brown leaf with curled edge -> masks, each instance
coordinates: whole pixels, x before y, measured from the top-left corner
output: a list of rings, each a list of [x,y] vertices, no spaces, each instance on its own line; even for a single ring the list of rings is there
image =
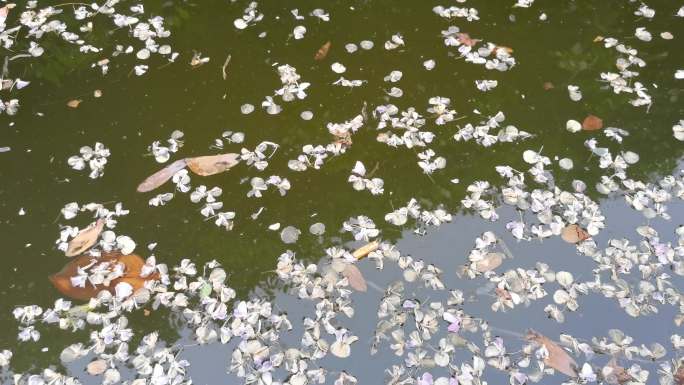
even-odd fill
[[[67,106],[71,108],[78,108],[82,100],[78,99],[74,99],[67,102]]]
[[[153,273],[146,277],[141,277],[141,271],[145,261],[140,257],[134,254],[124,255],[118,252],[103,253],[101,257],[96,257],[85,255],[78,256],[65,265],[60,272],[49,276],[49,279],[57,290],[63,295],[73,299],[86,301],[96,296],[101,290],[107,290],[114,295],[116,285],[121,282],[126,282],[132,286],[134,292],[138,290],[144,286],[145,282],[159,279],[158,273]],[[124,267],[123,272],[123,276],[111,281],[108,286],[102,285],[94,285],[87,280],[85,287],[75,287],[72,285],[71,278],[78,275],[79,268],[84,269],[103,262],[109,262],[113,264],[122,264]]]
[[[379,245],[379,241],[375,240],[353,251],[352,254],[353,257],[358,260],[365,258],[368,254],[378,249]]]
[[[227,170],[239,163],[239,154],[233,153],[228,153],[224,154],[190,158],[186,158],[186,162],[189,169],[196,174],[202,176],[208,176],[217,174]]]
[[[167,166],[163,169],[155,173],[144,180],[137,188],[137,192],[148,192],[153,190],[165,183],[177,172],[185,168],[187,164],[186,159],[182,159],[174,162]]]
[[[589,233],[576,224],[570,224],[564,228],[561,232],[561,238],[566,242],[575,244],[585,240],[591,237]]]
[[[318,61],[324,60],[326,58],[329,51],[331,47],[331,41],[328,41],[320,47],[315,54],[314,59]]]
[[[348,281],[350,286],[354,289],[361,292],[367,292],[367,285],[365,279],[362,274],[360,270],[353,264],[347,264],[343,271],[341,273]]]
[[[603,120],[600,118],[596,116],[592,115],[588,115],[584,120],[582,123],[582,128],[585,130],[590,131],[599,130],[603,128]]]
[[[571,356],[566,351],[553,341],[545,336],[533,330],[529,330],[526,336],[526,340],[534,342],[545,347],[548,352],[548,356],[544,359],[544,363],[556,370],[571,377],[577,377],[577,364]]]
[[[484,273],[493,270],[498,267],[502,264],[504,258],[502,253],[491,252],[486,255],[482,260],[476,262],[475,269],[479,272]]]
[[[79,232],[68,244],[67,250],[65,252],[66,257],[72,257],[83,253],[92,247],[96,243],[98,238],[104,227],[105,223],[105,219],[98,219],[98,220]]]

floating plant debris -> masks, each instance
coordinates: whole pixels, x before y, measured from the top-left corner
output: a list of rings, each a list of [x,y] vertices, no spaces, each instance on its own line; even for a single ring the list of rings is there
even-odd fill
[[[487,383],[644,384],[684,385],[684,340],[677,328],[684,324],[684,227],[679,224],[684,197],[684,171],[680,170],[684,124],[676,107],[684,73],[673,54],[681,34],[674,24],[684,17],[684,7],[628,1],[592,5],[512,0],[502,4],[461,0],[445,5],[408,4],[384,10],[381,2],[332,6],[327,10],[300,3],[285,8],[254,2],[213,4],[131,4],[115,1],[87,4],[4,4],[0,9],[0,41],[7,52],[0,80],[0,109],[7,122],[5,164],[31,171],[7,174],[23,182],[23,193],[7,197],[7,230],[31,228],[13,263],[5,295],[17,326],[16,337],[0,346],[0,377],[19,385],[76,384],[94,379],[108,385],[227,383],[304,385],[309,384],[477,385]],[[20,109],[19,95],[53,95],[53,62],[62,63],[62,51],[79,74],[82,60],[97,72],[97,79],[85,76],[85,89],[66,88],[71,101],[36,102]],[[29,304],[23,288],[50,284],[46,279],[23,282],[32,261],[23,255],[65,255],[63,270],[49,277],[55,297]],[[179,38],[179,53],[170,44],[168,25],[180,33],[213,31],[216,13],[217,9],[233,23],[220,31],[228,40]],[[226,355],[228,378],[205,378],[210,368],[192,365],[206,353]],[[144,197],[131,191],[139,161],[167,164],[137,186],[138,193],[162,190]],[[76,133],[60,132],[65,142],[41,143],[56,137],[42,126],[64,115]],[[51,219],[58,234],[51,249],[36,250]],[[99,196],[104,203],[80,203],[63,192]],[[61,174],[66,165],[89,172],[90,180]],[[82,146],[73,157],[74,143],[97,139],[112,145]],[[125,64],[128,72],[106,82],[98,79]],[[616,23],[594,25],[608,9]],[[113,199],[134,204],[132,214]],[[590,321],[596,330],[579,327],[578,320]],[[642,330],[645,323],[659,326],[656,331]],[[70,333],[55,339],[57,327]],[[598,319],[596,308],[611,316]],[[236,167],[226,178],[216,176]]]

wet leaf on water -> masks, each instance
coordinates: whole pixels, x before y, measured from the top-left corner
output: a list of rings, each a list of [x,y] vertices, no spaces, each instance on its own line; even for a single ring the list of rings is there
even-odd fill
[[[368,254],[378,249],[379,245],[379,241],[375,240],[353,251],[352,256],[358,260],[365,258]]]
[[[83,100],[78,99],[74,99],[67,102],[67,106],[71,108],[78,108],[82,101]]]
[[[331,47],[331,41],[328,41],[319,48],[314,57],[315,60],[320,61],[325,59]]]
[[[585,240],[591,237],[589,233],[576,224],[572,224],[565,227],[561,232],[561,238],[566,242],[575,244]]]
[[[107,370],[107,365],[106,361],[102,359],[98,359],[89,363],[86,368],[86,369],[89,375],[96,376],[103,374]]]
[[[99,258],[86,255],[82,255],[73,259],[67,264],[57,273],[49,276],[49,279],[57,290],[63,295],[73,299],[86,301],[96,296],[101,290],[108,290],[110,293],[115,294],[115,288],[120,283],[126,283],[131,286],[134,293],[144,286],[145,282],[158,279],[159,275],[155,273],[141,278],[141,272],[145,262],[142,258],[134,254],[123,255],[121,252],[111,252],[105,253]],[[123,276],[112,280],[108,286],[100,285],[94,285],[87,280],[84,287],[73,287],[71,278],[79,275],[79,269],[84,269],[93,264],[93,262],[98,263],[107,262],[124,265]]]
[[[174,162],[169,165],[161,170],[153,174],[144,180],[137,188],[137,192],[148,192],[153,190],[165,183],[177,172],[186,167],[186,159],[182,159]]]
[[[549,366],[568,376],[573,377],[577,376],[576,368],[577,364],[571,356],[562,348],[550,339],[532,330],[527,333],[526,339],[534,342],[545,347],[548,352],[548,356],[544,359],[544,363]]]
[[[584,120],[582,123],[582,127],[583,129],[588,131],[599,130],[604,127],[603,126],[603,120],[600,118],[594,115],[588,115]]]
[[[105,221],[104,219],[98,219],[97,221],[81,231],[68,243],[68,247],[64,254],[68,257],[72,257],[83,253],[92,247],[96,243],[98,238],[104,227]]]
[[[351,264],[347,264],[343,271],[341,272],[344,277],[348,280],[350,286],[354,289],[360,292],[367,292],[367,285],[364,277],[359,269],[355,265]]]
[[[487,254],[484,258],[476,263],[476,270],[479,272],[484,273],[495,269],[501,265],[503,261],[503,253],[492,252]]]
[[[211,176],[225,171],[239,163],[239,154],[233,153],[228,153],[224,154],[190,158],[186,158],[186,162],[189,169],[196,174],[202,176]]]

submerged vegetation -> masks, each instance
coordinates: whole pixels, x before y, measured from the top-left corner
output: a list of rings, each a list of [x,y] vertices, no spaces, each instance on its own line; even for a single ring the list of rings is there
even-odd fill
[[[6,52],[1,110],[22,128],[53,115],[77,125],[99,121],[109,93],[119,94],[120,108],[100,130],[66,134],[64,148],[50,148],[50,133],[25,137],[0,151],[3,158],[48,151],[48,180],[39,190],[53,188],[45,207],[30,201],[36,196],[28,190],[17,216],[27,217],[47,206],[29,235],[50,234],[40,257],[64,266],[36,283],[10,277],[2,296],[16,295],[0,320],[7,330],[0,349],[0,379],[14,384],[189,384],[204,374],[203,382],[226,382],[225,378],[192,370],[220,351],[229,383],[277,385],[384,383],[395,385],[471,385],[491,383],[638,384],[684,385],[684,342],[679,330],[684,322],[684,227],[676,221],[684,212],[684,171],[678,169],[684,132],[680,102],[683,58],[675,44],[684,34],[684,5],[622,1],[608,6],[620,28],[612,34],[608,23],[585,24],[563,45],[549,32],[546,57],[531,42],[509,36],[519,28],[549,28],[605,10],[591,2],[487,1],[326,4],[327,10],[306,4],[285,7],[253,1],[155,5],[109,0],[103,3],[5,4],[0,10],[0,39]],[[123,71],[109,86],[60,96],[59,111],[43,104],[58,80],[40,74],[68,48],[88,63],[73,71],[95,70],[97,77]],[[245,42],[243,48],[218,51],[194,34],[192,15]],[[200,89],[190,104],[176,111],[178,95],[163,100],[167,89]],[[192,128],[188,115],[212,116],[225,109],[232,111],[208,127]],[[150,135],[119,123],[157,125],[145,117],[166,117]],[[553,65],[553,70],[516,79],[516,71]],[[341,33],[351,23],[366,23],[372,15],[379,24]],[[437,253],[430,245],[440,233],[449,240]],[[188,21],[166,23],[165,13],[187,15]],[[613,322],[605,331],[573,324]],[[37,84],[42,88],[20,102],[19,95]],[[15,271],[31,269],[27,261],[13,261]],[[140,93],[125,91],[130,81],[140,85]],[[24,180],[20,172],[10,172],[6,180]],[[34,253],[37,247],[29,240],[22,248]],[[178,74],[191,80],[176,88]],[[388,24],[398,14],[403,23]]]

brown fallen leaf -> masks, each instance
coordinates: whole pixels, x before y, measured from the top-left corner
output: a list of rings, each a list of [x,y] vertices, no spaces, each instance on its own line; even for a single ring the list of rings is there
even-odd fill
[[[493,270],[501,265],[503,261],[503,253],[491,252],[486,255],[484,259],[476,262],[475,269],[479,272],[484,273]]]
[[[681,363],[678,369],[674,375],[674,378],[676,382],[676,385],[684,385],[684,365],[681,365]]]
[[[217,174],[227,170],[239,163],[239,154],[233,153],[227,153],[225,154],[187,158],[185,159],[189,169],[196,174],[202,176],[208,176]]]
[[[591,237],[591,235],[583,229],[577,224],[570,224],[564,228],[561,232],[561,238],[566,242],[575,244],[585,240]]]
[[[347,264],[343,271],[341,273],[348,281],[350,286],[354,289],[361,292],[367,292],[367,285],[365,280],[360,270],[353,264]]]
[[[604,37],[600,35],[597,35],[593,40],[593,42],[600,42],[604,40]]]
[[[365,258],[368,254],[378,249],[379,245],[379,241],[375,240],[353,251],[352,254],[353,257],[358,260]]]
[[[331,41],[328,41],[320,47],[315,54],[314,59],[318,61],[324,60],[326,58],[331,47]]]
[[[554,84],[551,82],[548,81],[543,83],[543,89],[547,91],[555,88]]]
[[[625,368],[618,365],[615,358],[612,358],[608,363],[604,369],[603,374],[606,382],[610,384],[622,384],[627,383],[634,380],[634,379]],[[606,375],[606,368],[610,368],[610,371],[608,375]],[[681,384],[681,382],[676,384]]]
[[[530,330],[526,336],[526,339],[534,342],[545,347],[548,352],[548,356],[544,359],[544,363],[554,369],[573,378],[577,376],[577,364],[571,356],[562,348],[550,339],[535,331]]]
[[[599,130],[603,127],[603,123],[602,119],[596,116],[592,115],[588,115],[584,120],[582,124],[582,128],[588,131]]]
[[[65,252],[66,257],[72,257],[83,253],[92,247],[96,243],[98,238],[104,227],[105,221],[104,219],[98,219],[98,220],[79,232],[68,244],[67,250]]]
[[[179,171],[187,166],[186,159],[181,159],[174,162],[167,166],[163,169],[153,174],[144,180],[137,188],[137,192],[148,192],[153,190],[165,183],[178,171]]]
[[[140,257],[134,254],[124,255],[118,252],[103,253],[101,257],[94,257],[86,255],[82,255],[73,259],[68,263],[57,273],[49,276],[49,279],[57,290],[63,295],[73,299],[86,301],[96,296],[101,290],[107,290],[114,295],[116,285],[121,282],[126,282],[132,286],[134,292],[138,290],[144,286],[145,282],[159,279],[159,275],[155,273],[145,277],[141,277],[141,271],[145,261]],[[108,286],[102,285],[94,286],[91,282],[86,282],[85,287],[74,287],[71,282],[71,278],[78,275],[78,268],[86,268],[89,264],[107,262],[119,264],[124,264],[123,276],[111,281]]]
[[[78,99],[74,99],[67,102],[67,106],[71,108],[78,108],[82,100]]]

